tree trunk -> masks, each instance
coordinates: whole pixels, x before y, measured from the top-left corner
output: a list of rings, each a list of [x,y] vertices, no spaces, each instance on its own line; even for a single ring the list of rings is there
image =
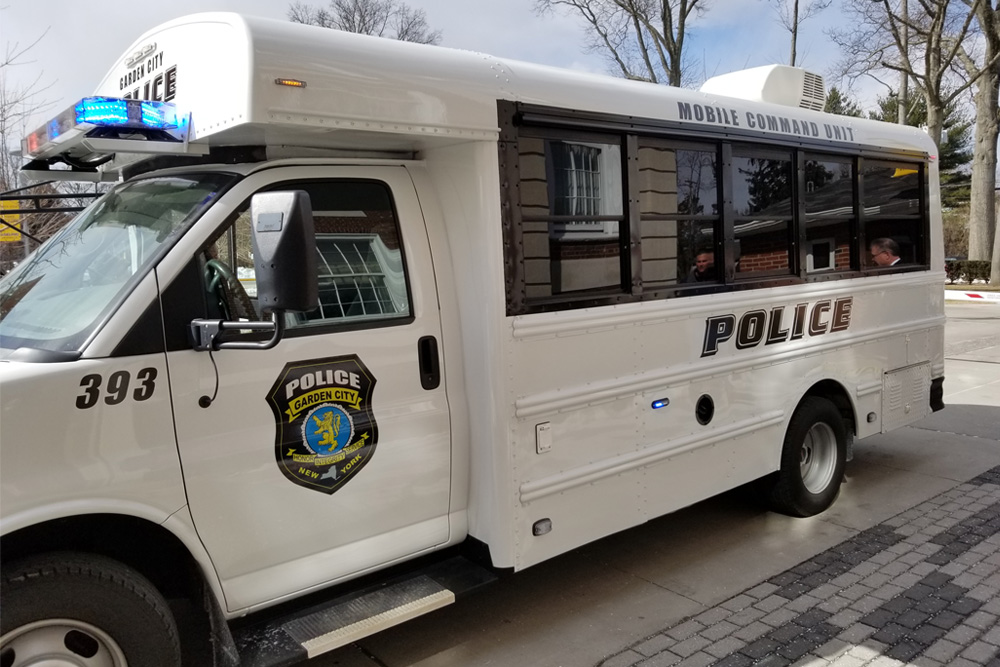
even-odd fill
[[[993,286],[1000,286],[1000,234],[995,233],[991,266],[991,275],[989,284]],[[994,192],[994,219],[1000,218],[1000,192]]]
[[[926,118],[927,126],[927,132],[934,142],[935,146],[940,147],[944,120],[943,107],[939,101],[932,102],[929,95],[924,96],[927,97],[927,114]]]
[[[997,87],[1000,77],[993,73],[993,82],[991,86],[982,85],[976,95],[976,124],[972,171],[970,199],[969,246],[969,259],[978,260],[986,260],[990,258],[994,243],[996,220],[994,201],[994,192],[996,187],[997,141],[1000,134],[1000,122],[997,111],[998,96]],[[986,79],[991,76],[987,74],[982,78]]]
[[[790,66],[794,67],[796,64],[797,35],[798,31],[799,17],[799,0],[794,0],[792,14],[791,43]]]
[[[994,254],[994,281],[997,276],[994,247],[997,216],[994,204],[996,183],[997,141],[1000,134],[1000,109],[998,103],[1000,96],[1000,74],[994,66],[983,73],[977,83],[976,100],[976,125],[970,200],[970,227],[969,258],[975,260],[988,260]],[[988,41],[986,57],[988,62],[996,53],[994,45]]]

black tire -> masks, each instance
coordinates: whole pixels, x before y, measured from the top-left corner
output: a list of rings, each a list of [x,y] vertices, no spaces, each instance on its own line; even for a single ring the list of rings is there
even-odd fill
[[[16,667],[43,655],[72,664],[123,667],[178,667],[181,663],[179,638],[175,621],[163,597],[146,578],[119,562],[102,556],[69,552],[43,555],[4,565],[0,591],[0,665]]]
[[[801,402],[790,420],[782,449],[780,470],[768,479],[768,500],[773,510],[792,516],[807,517],[821,513],[830,507],[837,498],[843,480],[848,436],[847,427],[838,409],[830,400],[807,395]]]

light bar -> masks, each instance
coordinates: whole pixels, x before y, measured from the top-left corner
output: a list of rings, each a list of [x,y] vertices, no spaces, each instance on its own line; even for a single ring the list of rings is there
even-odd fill
[[[140,134],[144,132],[180,130],[187,120],[179,116],[173,103],[101,97],[89,97],[83,99],[26,137],[24,141],[24,154],[28,157],[40,159],[72,148],[76,142],[85,138],[97,128],[130,130]]]
[[[121,99],[102,97],[91,97],[83,99],[74,106],[77,124],[84,123],[106,127],[120,127],[142,129],[176,129],[178,125],[176,109],[172,103]]]

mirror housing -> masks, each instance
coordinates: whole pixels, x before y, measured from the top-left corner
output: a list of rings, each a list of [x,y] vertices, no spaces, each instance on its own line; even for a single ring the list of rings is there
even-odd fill
[[[261,311],[271,311],[271,321],[251,322],[195,319],[190,324],[189,337],[195,350],[204,351],[223,349],[270,349],[281,340],[284,330],[284,311],[309,311],[318,307],[317,253],[311,204],[308,194],[302,190],[254,194],[251,203],[252,244],[253,249],[258,305]],[[220,334],[228,330],[272,332],[271,339],[264,341],[222,341]]]
[[[252,239],[257,289],[257,298],[260,309],[275,312],[293,311],[306,312],[318,307],[317,257],[313,219],[310,198],[305,191],[284,191],[255,194],[251,202]]]

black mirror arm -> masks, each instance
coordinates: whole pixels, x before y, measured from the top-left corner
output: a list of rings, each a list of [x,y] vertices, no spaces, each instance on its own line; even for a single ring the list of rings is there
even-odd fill
[[[196,319],[191,322],[189,332],[193,348],[197,351],[204,351],[224,349],[269,349],[274,347],[282,338],[285,328],[283,313],[273,312],[270,322],[260,321],[254,322]],[[255,331],[273,331],[272,337],[266,341],[219,341],[218,338],[221,333],[228,330]]]

